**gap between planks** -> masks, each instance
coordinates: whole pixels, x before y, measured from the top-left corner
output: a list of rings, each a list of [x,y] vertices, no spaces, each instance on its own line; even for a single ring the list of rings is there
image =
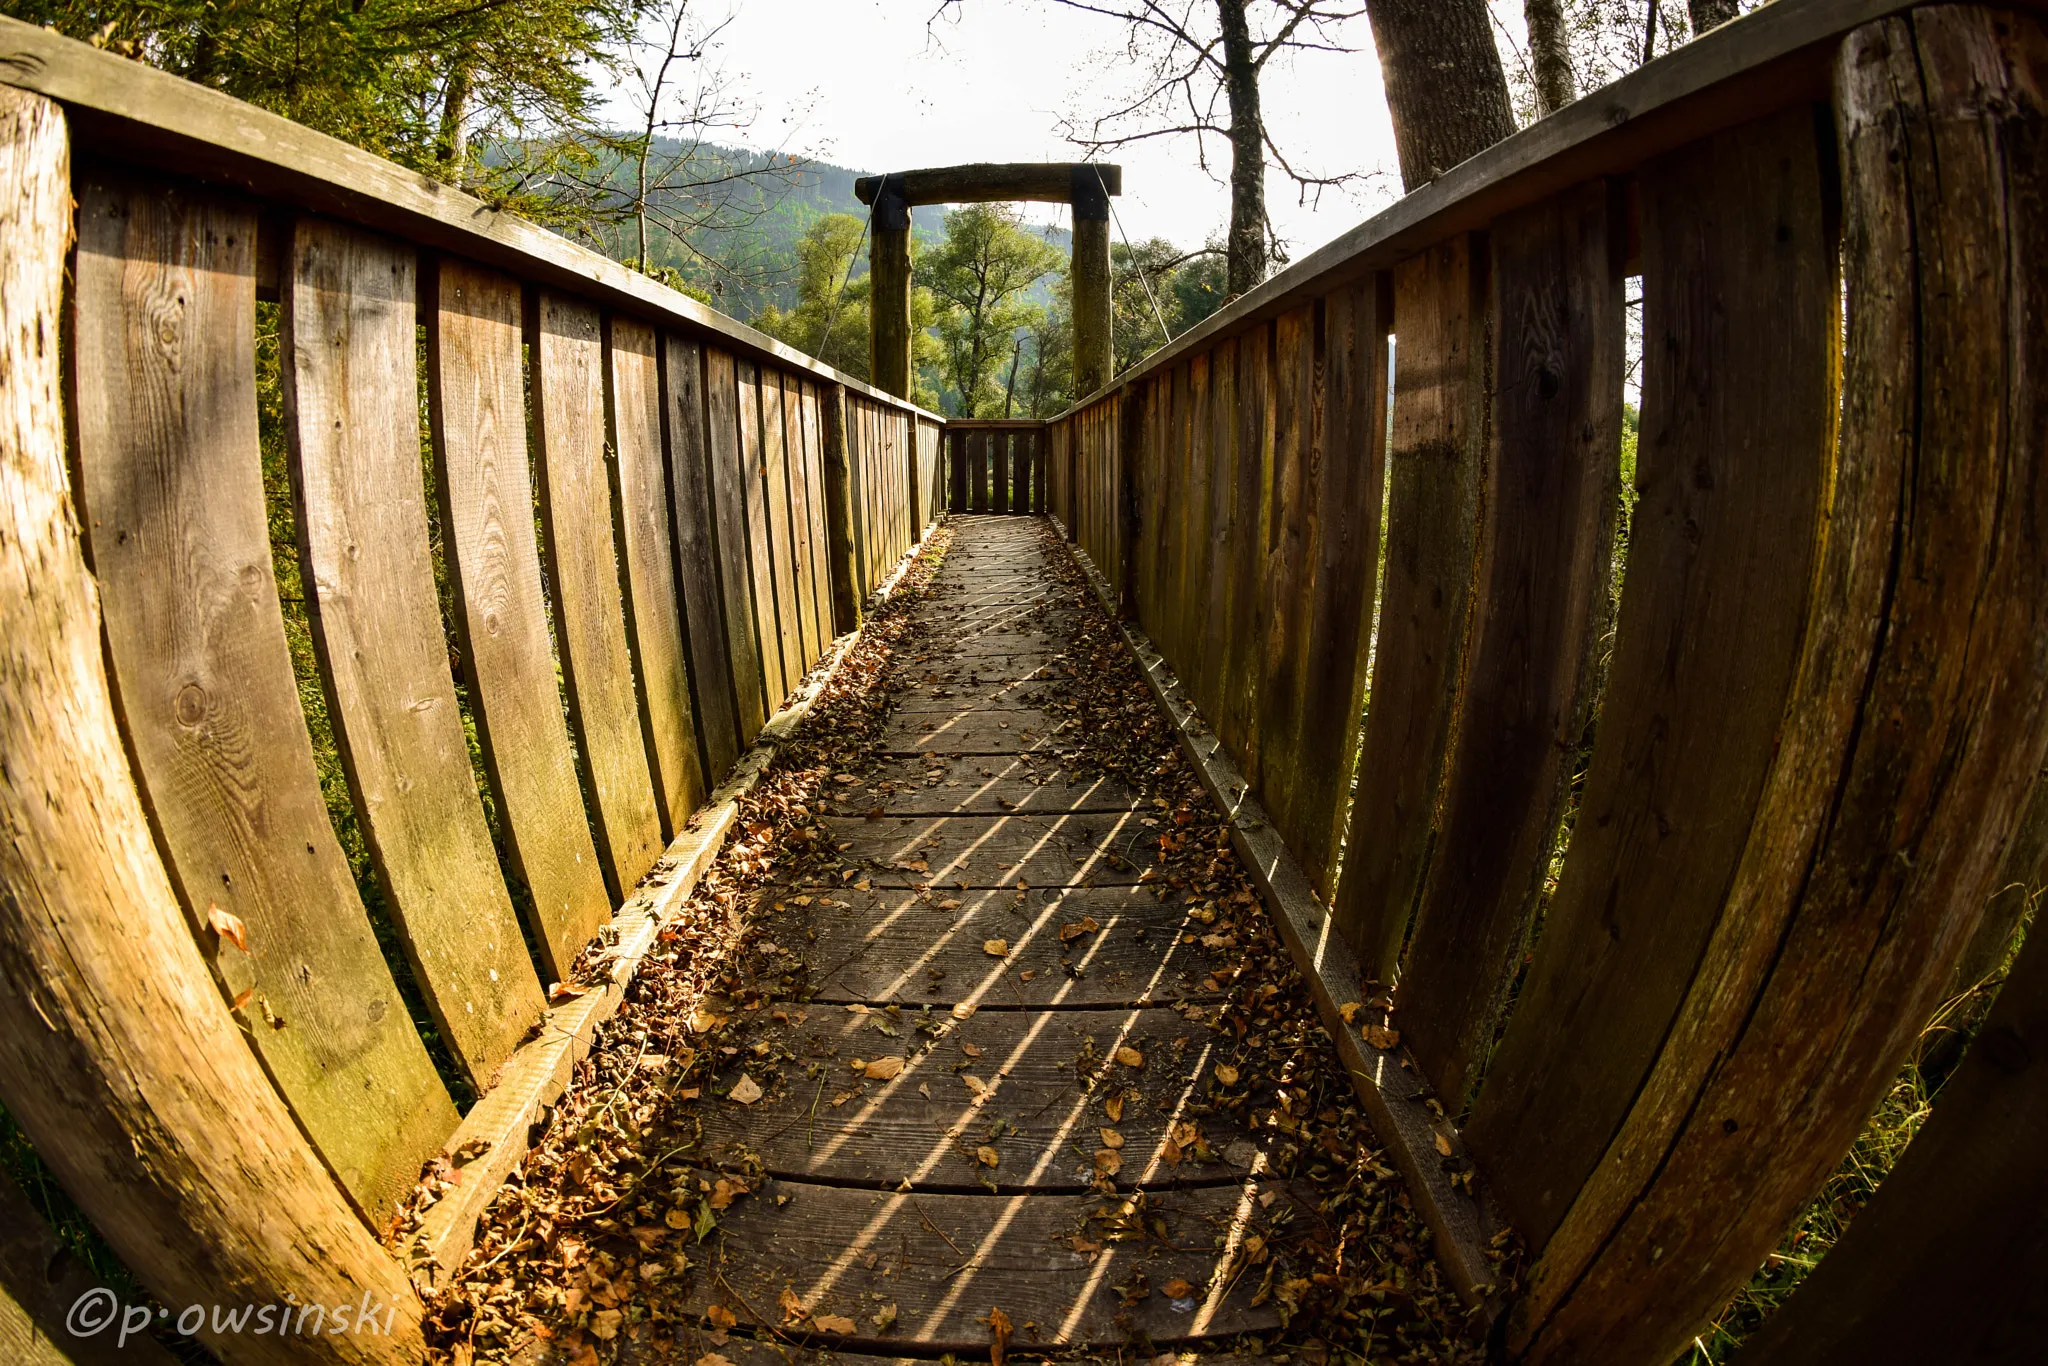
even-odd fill
[[[1403,1049],[1378,1050],[1344,1021],[1340,1006],[1369,999],[1355,954],[1336,932],[1329,912],[1315,896],[1300,865],[1278,835],[1232,759],[1196,713],[1163,656],[1142,633],[1123,620],[1110,585],[1056,517],[1051,519],[1068,551],[1134,657],[1149,690],[1171,722],[1181,748],[1226,819],[1233,846],[1268,907],[1379,1138],[1431,1230],[1436,1256],[1462,1299],[1492,1319],[1503,1305],[1487,1250],[1508,1228],[1474,1177],[1470,1194],[1451,1184],[1451,1168],[1472,1172],[1471,1159],[1455,1126],[1433,1113],[1426,1102],[1435,1094]]]

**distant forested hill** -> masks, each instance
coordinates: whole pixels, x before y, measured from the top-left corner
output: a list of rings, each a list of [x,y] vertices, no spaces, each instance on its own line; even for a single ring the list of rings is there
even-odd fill
[[[676,240],[660,230],[651,234],[650,264],[675,268],[693,285],[708,292],[720,310],[742,319],[753,319],[767,303],[786,309],[795,306],[796,242],[814,222],[831,213],[846,213],[865,220],[869,209],[854,197],[854,180],[872,172],[819,162],[803,162],[792,168],[785,156],[733,148],[700,148],[686,175],[692,182],[724,181],[711,190],[665,192],[655,200],[655,219],[698,223]],[[913,232],[920,243],[936,243],[943,237],[945,208],[929,205],[913,210]],[[620,259],[633,259],[635,244],[632,229],[607,234],[597,245]],[[1064,253],[1071,249],[1071,232],[1055,227],[1042,235]],[[656,159],[675,157],[681,149],[674,143],[657,144]],[[865,249],[854,267],[856,277],[866,271]]]

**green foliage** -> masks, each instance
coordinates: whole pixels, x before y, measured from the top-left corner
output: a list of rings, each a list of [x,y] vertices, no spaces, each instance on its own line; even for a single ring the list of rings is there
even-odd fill
[[[1018,357],[1018,339],[1046,310],[1024,297],[1040,280],[1065,271],[1066,261],[1053,246],[1024,229],[1016,210],[1004,205],[972,205],[947,215],[945,241],[915,264],[916,278],[939,302],[937,329],[941,349],[940,370],[960,417],[998,416],[1003,409],[1005,369]]]
[[[507,200],[524,200],[529,183],[565,148],[537,143],[531,153],[487,165],[464,149],[488,140],[505,147],[531,131],[576,125],[590,109],[594,94],[592,75],[606,68],[608,47],[629,34],[636,9],[633,0],[524,0],[518,5],[475,4],[462,0],[20,0],[5,0],[10,15],[122,53],[264,108],[399,162]]]
[[[1220,247],[1211,246],[1192,253],[1183,252],[1164,238],[1154,238],[1132,246],[1119,241],[1112,246],[1112,343],[1116,373],[1125,371],[1217,310],[1226,296],[1226,259]]]
[[[786,310],[770,301],[753,318],[757,328],[865,382],[871,378],[869,347],[871,281],[864,271],[863,243],[866,236],[863,220],[850,214],[834,213],[815,220],[795,245],[796,302]],[[930,290],[915,288],[912,297],[914,402],[935,410],[939,404],[938,394],[922,377],[942,359],[938,342],[930,331],[937,321],[938,305]]]

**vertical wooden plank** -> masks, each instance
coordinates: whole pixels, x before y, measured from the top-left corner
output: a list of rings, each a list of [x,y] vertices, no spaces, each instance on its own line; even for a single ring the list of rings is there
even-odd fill
[[[543,290],[535,300],[528,348],[543,527],[554,590],[552,602],[571,719],[595,812],[598,853],[614,903],[620,902],[663,851],[650,764],[641,724],[623,610],[605,446],[605,384],[601,320],[594,306]]]
[[[1181,679],[1188,682],[1198,672],[1202,595],[1195,582],[1206,573],[1206,516],[1208,509],[1208,484],[1205,466],[1207,442],[1197,436],[1198,417],[1207,394],[1208,363],[1205,355],[1176,367],[1173,425],[1172,469],[1179,494],[1172,509],[1173,543],[1172,615]]]
[[[1006,514],[1015,511],[1014,500],[1015,467],[1014,454],[1014,433],[1005,429],[995,429],[989,433],[991,444],[991,513]]]
[[[254,324],[254,213],[229,201],[97,171],[79,179],[72,332],[76,437],[89,549],[103,607],[107,658],[139,784],[181,899],[226,995],[251,991],[249,1043],[351,1195],[375,1220],[385,1218],[457,1119],[382,957],[327,814],[294,678],[271,561],[258,440]],[[247,952],[209,926],[216,907],[247,925]]]
[[[766,712],[771,716],[791,691],[785,671],[773,555],[771,514],[766,493],[766,458],[763,431],[762,371],[755,363],[741,359],[737,365],[738,383],[739,479],[746,519],[754,623],[765,690]]]
[[[660,340],[662,403],[675,536],[677,575],[683,605],[684,637],[707,786],[719,785],[740,752],[739,723],[726,621],[717,510],[713,499],[702,349],[695,340],[665,333]]]
[[[1569,790],[1571,759],[1586,719],[1586,695],[1608,594],[1619,465],[1624,354],[1619,242],[1609,229],[1614,209],[1605,186],[1595,182],[1502,218],[1493,231],[1494,404],[1472,645],[1458,736],[1447,764],[1437,840],[1403,971],[1401,1033],[1448,1108],[1459,1111],[1495,1034],[1499,1010],[1524,950]]]
[[[1224,703],[1214,723],[1221,739],[1247,773],[1255,766],[1256,714],[1262,640],[1260,602],[1267,509],[1267,472],[1272,461],[1273,417],[1271,406],[1272,329],[1270,325],[1249,330],[1237,338],[1232,443],[1234,452],[1231,525],[1228,570],[1232,580]]]
[[[293,228],[282,288],[282,350],[286,426],[304,584],[336,741],[373,863],[438,1030],[480,1090],[541,1014],[545,1003],[495,854],[457,706],[431,562],[419,424],[415,251],[350,228],[305,218]]]
[[[564,981],[575,957],[609,916],[611,906],[587,818],[558,693],[534,523],[521,360],[522,295],[515,281],[446,259],[437,268],[435,309],[429,319],[429,397],[441,516],[465,675],[484,758],[505,835],[531,897],[545,974]]]
[[[1485,1148],[1502,1153],[1500,1196],[1537,1247],[1546,1240],[1624,1119],[1670,1026],[1729,890],[1766,777],[1796,667],[1828,461],[1837,328],[1833,254],[1812,115],[1804,108],[1659,162],[1641,179],[1645,317],[1644,409],[1629,557],[1597,741],[1566,860],[1525,985],[1473,1122]]]
[[[807,669],[804,657],[802,613],[796,593],[796,543],[793,526],[783,390],[786,377],[773,367],[760,368],[761,446],[756,480],[750,478],[750,490],[760,487],[767,512],[769,550],[784,692],[777,705],[796,689]]]
[[[76,191],[63,114],[56,104],[12,88],[0,92],[0,370],[0,674],[8,683],[0,718],[0,827],[9,832],[0,868],[0,960],[33,967],[34,986],[16,966],[0,999],[0,1098],[96,1228],[140,1279],[171,1304],[211,1303],[227,1287],[251,1303],[355,1303],[367,1292],[393,1317],[387,1332],[348,1353],[355,1366],[421,1359],[420,1307],[405,1274],[350,1206],[239,1031],[162,862],[138,790],[107,675],[99,593],[86,563],[67,458],[65,364],[90,377],[94,363],[50,343],[62,333]],[[232,1338],[201,1331],[251,1366],[341,1361],[342,1349],[282,1338]],[[82,1265],[65,1274],[45,1255],[36,1276],[61,1321],[81,1292]],[[0,1242],[20,1247],[28,1225],[16,1208],[0,1207]],[[175,312],[150,318],[157,337],[175,342]],[[78,257],[80,285],[98,271],[89,239]],[[118,1357],[149,1358],[132,1343]]]
[[[833,624],[840,635],[855,629],[859,623],[861,598],[857,543],[858,530],[851,430],[848,411],[849,399],[843,385],[831,384],[824,387],[821,404],[821,460],[825,493],[829,580]]]
[[[811,486],[804,440],[801,379],[789,374],[782,387],[783,423],[790,516],[792,593],[800,624],[799,669],[804,674],[821,654],[818,611],[814,590],[815,556],[811,533]]]
[[[1313,307],[1304,305],[1275,319],[1273,363],[1273,454],[1268,482],[1266,534],[1261,546],[1263,638],[1259,655],[1258,707],[1255,713],[1258,736],[1247,778],[1274,805],[1275,826],[1285,833],[1298,833],[1300,794],[1291,762],[1302,726],[1303,681],[1308,665],[1310,596],[1322,509],[1311,484],[1312,466],[1319,464],[1316,374],[1317,331]]]
[[[1386,327],[1378,283],[1370,278],[1335,291],[1323,301],[1314,373],[1322,375],[1323,393],[1304,407],[1298,392],[1312,380],[1301,369],[1300,340],[1290,353],[1283,325],[1276,408],[1284,423],[1291,409],[1316,430],[1297,478],[1289,475],[1277,454],[1275,476],[1275,516],[1285,520],[1277,559],[1300,558],[1299,580],[1285,595],[1278,591],[1288,571],[1276,566],[1264,653],[1270,663],[1262,686],[1260,747],[1265,759],[1262,793],[1272,819],[1321,897],[1332,896],[1332,874],[1343,832],[1365,688],[1378,553],[1385,457]]]
[[[1235,496],[1236,458],[1235,442],[1236,344],[1234,340],[1221,342],[1207,354],[1203,401],[1197,420],[1198,453],[1202,456],[1208,503],[1201,589],[1201,623],[1198,665],[1192,687],[1204,715],[1214,727],[1224,714],[1230,680],[1225,672],[1233,623],[1232,596],[1237,586],[1231,558],[1235,520],[1240,513]]]
[[[753,524],[745,494],[746,457],[743,453],[743,397],[753,391],[741,388],[739,368],[732,354],[714,346],[705,348],[705,369],[709,470],[716,525],[722,609],[737,710],[739,747],[751,745],[767,718],[767,672],[756,615]]]
[[[607,322],[612,440],[617,487],[615,491],[627,632],[638,689],[645,748],[651,767],[663,841],[671,838],[703,801],[708,789],[699,753],[670,526],[670,483],[664,463],[662,409],[656,335],[650,326],[616,316]]]
[[[971,510],[978,514],[988,513],[992,507],[990,494],[992,454],[992,435],[985,430],[977,429],[969,434],[971,452],[970,477],[972,484]]]
[[[1944,994],[1955,959],[1979,918],[2048,738],[2047,412],[2040,375],[2048,348],[2048,185],[2041,154],[2048,37],[2037,17],[1959,6],[1928,9],[1853,32],[1835,60],[1839,140],[1844,227],[1843,252],[1802,250],[1802,222],[1784,213],[1716,246],[1778,315],[1811,310],[1830,360],[1837,354],[1835,261],[1848,270],[1848,367],[1840,410],[1844,433],[1796,682],[1733,889],[1664,1048],[1614,1143],[1538,1265],[1528,1312],[1509,1327],[1534,1360],[1658,1359],[1743,1283],[1850,1145]],[[1814,173],[1782,124],[1766,174],[1737,158],[1765,129],[1723,134],[1709,151],[1768,205],[1777,181]],[[1676,160],[1644,188],[1646,285],[1654,238],[1689,237],[1664,198],[1692,168]],[[1790,291],[1765,267],[1788,255],[1807,264]],[[2038,1216],[1996,1191],[2039,1249]]]
[[[968,488],[968,454],[966,446],[967,436],[964,431],[949,428],[945,433],[945,446],[949,465],[950,491],[949,509],[957,514],[969,511]]]
[[[1485,249],[1483,240],[1460,236],[1403,263],[1394,271],[1397,328],[1385,583],[1379,615],[1378,642],[1345,867],[1333,911],[1340,930],[1358,950],[1362,970],[1374,981],[1391,982],[1410,914],[1427,865],[1443,758],[1455,720],[1463,673],[1477,515],[1487,442]]]
[[[807,523],[811,540],[811,567],[810,602],[817,628],[820,654],[840,632],[835,631],[830,569],[831,543],[828,528],[828,488],[824,473],[822,402],[818,383],[805,380],[800,397],[805,480],[808,510]]]

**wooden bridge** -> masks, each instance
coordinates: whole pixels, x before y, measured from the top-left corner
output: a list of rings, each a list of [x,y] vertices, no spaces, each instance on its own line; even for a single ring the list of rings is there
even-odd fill
[[[1219,1062],[1162,1023],[1230,996],[1185,917],[1205,904],[1136,857],[1151,791],[1054,773],[1066,687],[1123,660],[1155,706],[1089,726],[1157,727],[1157,769],[1200,781],[1188,817],[1249,876],[1436,1258],[1503,1361],[1663,1366],[1746,1280],[1843,1155],[1957,973],[2010,935],[2040,874],[2048,716],[2048,413],[2039,372],[2048,337],[2048,32],[2038,7],[1778,0],[1523,131],[1301,261],[1048,424],[947,423],[594,255],[394,166],[202,89],[6,19],[0,32],[0,1100],[104,1240],[163,1305],[375,1305],[376,1332],[197,1334],[224,1362],[417,1362],[427,1349],[420,1291],[446,1285],[588,1053],[735,834],[743,806],[817,740],[851,661],[893,660],[902,700],[811,824],[870,885],[804,906],[812,1003],[756,1042],[861,1065],[862,1102],[818,1123],[814,1096],[721,1080],[705,1111],[794,1204],[754,1198],[683,1291],[687,1331],[717,1332],[739,1364],[822,1349],[923,1358],[1003,1347],[989,1286],[1029,1307],[1010,1350],[1223,1353],[1274,1312],[1238,1278],[1252,1225],[1293,1199],[1222,1099]],[[1912,1148],[1838,1246],[1743,1351],[1744,1363],[2033,1361],[2047,1319],[2048,943],[2035,936]],[[64,1326],[77,1288],[19,1212],[0,1252],[0,1343],[14,1361],[120,1360]],[[904,1249],[890,1314],[857,1319],[819,1298],[886,1269],[840,1257],[884,1228]],[[1642,405],[1633,489],[1621,489],[1627,279],[1641,277]],[[941,1016],[917,1043],[821,1029],[916,999]],[[1011,1125],[974,1143],[918,1087],[938,1077]],[[1159,1209],[1087,1252],[1103,1182]],[[954,548],[909,608],[890,604],[938,526]],[[1115,1124],[1114,1156],[1074,1170],[1073,1136]]]

